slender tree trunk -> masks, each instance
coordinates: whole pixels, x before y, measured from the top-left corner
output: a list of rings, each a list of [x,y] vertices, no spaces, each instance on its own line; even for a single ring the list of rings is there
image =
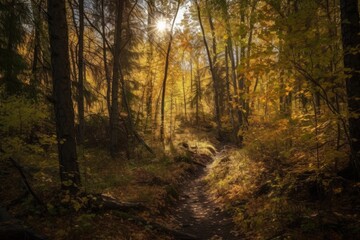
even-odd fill
[[[194,92],[193,91],[193,68],[192,63],[193,65],[192,61],[192,57],[190,54],[190,93]],[[190,106],[192,109],[192,104]]]
[[[77,158],[74,122],[74,114],[71,91],[70,68],[68,46],[68,32],[66,17],[65,0],[48,0],[49,33],[50,37],[52,74],[53,82],[53,89],[57,137],[59,156],[60,174],[62,189],[67,190],[73,193],[77,192],[80,185],[80,176]]]
[[[33,56],[32,69],[32,73],[33,77],[30,82],[31,89],[31,93],[33,97],[36,97],[37,93],[37,87],[38,89],[40,83],[39,74],[39,65],[41,61],[40,59],[41,47],[41,39],[40,34],[42,25],[41,12],[41,2],[36,3],[32,0],[31,5],[32,13],[34,21],[34,47]]]
[[[234,132],[238,132],[241,127],[243,124],[242,103],[240,94],[244,94],[243,93],[239,93],[236,81],[237,78],[235,61],[233,48],[233,44],[231,36],[231,32],[229,20],[227,16],[225,16],[227,29],[228,38],[227,41],[227,56],[229,56],[231,68],[231,76],[233,84],[234,92],[235,96],[237,96],[237,98],[233,100],[238,100],[238,104],[236,113],[237,113],[238,120],[238,124],[235,125],[235,121],[234,124]],[[235,141],[240,141],[241,143],[242,137],[242,136],[237,137],[237,133],[236,136]],[[228,13],[223,13],[226,14]]]
[[[242,109],[238,114],[240,128],[241,127],[243,126],[245,121],[243,112],[242,110],[246,108],[245,103],[245,97],[244,97],[246,85],[245,87],[245,78],[244,74],[241,74],[238,79],[239,97],[240,97],[239,102],[240,108]],[[246,39],[246,33],[244,30],[243,32],[240,36],[241,44],[240,46],[241,48],[239,52],[240,56],[240,63],[245,69],[246,65],[246,60],[245,62],[246,54],[246,43],[245,45]],[[246,9],[248,2],[247,0],[240,0],[240,25],[244,27],[246,23],[245,24],[245,19]]]
[[[196,78],[196,125],[199,126],[199,110],[200,94],[201,94],[200,91],[200,76],[198,64],[195,66],[197,66],[196,68],[197,72],[195,73],[197,73]]]
[[[118,100],[119,90],[120,68],[121,40],[122,25],[124,8],[125,6],[125,1],[116,1],[116,12],[115,33],[114,44],[113,65],[112,94],[111,104],[110,125],[110,152],[113,158],[115,157],[119,149],[119,104]]]
[[[165,113],[165,102],[166,90],[166,86],[168,75],[169,62],[170,54],[173,38],[173,30],[177,16],[180,6],[180,0],[178,0],[178,3],[176,11],[171,27],[169,36],[170,38],[168,44],[165,62],[164,77],[162,83],[162,89],[161,108],[161,116],[160,135],[160,139],[163,143],[164,139],[164,133],[165,125],[164,127]]]
[[[31,95],[34,97],[36,97],[37,93],[37,89],[39,85],[38,67],[39,57],[40,47],[39,32],[37,28],[35,30],[35,44],[33,53],[32,72],[32,76],[33,76],[30,82],[31,91]]]
[[[214,93],[215,113],[216,122],[217,126],[217,132],[218,136],[220,139],[222,138],[221,133],[221,120],[219,102],[219,96],[218,89],[219,91],[218,83],[215,70],[214,68],[212,59],[208,44],[206,38],[205,32],[201,17],[200,7],[198,1],[196,0],[195,2],[197,9],[197,13],[200,26],[202,34],[203,40],[207,54],[212,78]]]
[[[170,102],[170,117],[169,132],[169,138],[171,141],[172,137],[173,121],[173,106],[174,102],[173,95],[173,84],[171,84]],[[172,80],[171,82],[173,82]]]
[[[349,169],[352,169],[358,179],[360,176],[360,105],[360,51],[352,52],[352,50],[357,49],[360,43],[360,30],[359,23],[358,0],[340,0],[341,16],[342,41],[344,52],[344,66],[346,69],[350,69],[349,75],[346,80],[346,87],[349,115],[349,126],[351,154],[351,159]]]
[[[107,58],[107,53],[106,36],[106,32],[105,13],[105,5],[104,0],[101,0],[101,30],[102,42],[103,62],[105,74],[106,81],[107,85],[106,92],[106,100],[108,113],[110,119],[111,113],[111,79],[109,71],[108,63]]]
[[[84,130],[85,126],[84,109],[84,0],[79,0],[79,24],[78,53],[78,107],[79,127],[78,144],[83,146],[84,142]]]
[[[251,54],[253,37],[254,25],[254,15],[258,1],[259,0],[254,0],[251,7],[249,25],[249,33],[247,45],[247,59],[246,66],[248,70],[250,67],[250,58]],[[245,110],[244,119],[247,124],[248,124],[248,119],[251,113],[250,99],[248,98],[246,99],[245,100]],[[246,84],[247,93],[248,97],[250,93],[250,84]]]
[[[154,32],[153,34],[154,28],[153,22],[154,14],[154,0],[150,0],[146,3],[148,4],[147,29],[148,43],[149,47],[147,56],[148,78],[147,82],[148,81],[146,88],[146,115],[144,127],[144,132],[148,131],[147,130],[148,125],[149,121],[153,123],[153,110],[152,106],[153,102],[153,88],[154,82],[153,84],[154,79],[153,66],[152,64],[154,55],[154,46],[153,48],[154,40]],[[154,128],[150,128],[151,132]]]
[[[228,49],[229,48],[225,47],[225,57],[226,75],[226,83],[227,97],[229,113],[230,118],[232,127],[234,140],[237,141],[237,129],[235,125],[234,117],[233,112],[232,101],[230,89],[229,69],[228,53]]]
[[[187,109],[186,96],[185,81],[185,73],[183,73],[182,76],[182,82],[183,98],[184,108],[185,120],[187,120]],[[184,55],[185,51],[184,49],[182,56],[182,62],[184,62]]]
[[[208,5],[208,1],[206,1],[206,7],[208,18],[208,20],[211,32],[212,44],[212,56],[213,54],[212,62],[215,67],[217,60],[217,43],[216,38],[215,29],[213,21],[213,16],[212,18],[211,10]]]
[[[185,116],[185,120],[187,120],[187,108],[186,97],[185,82],[185,76],[183,73],[182,80],[183,94],[184,110]]]

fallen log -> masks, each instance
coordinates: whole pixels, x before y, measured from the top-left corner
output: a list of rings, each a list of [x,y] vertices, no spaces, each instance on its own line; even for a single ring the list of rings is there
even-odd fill
[[[118,199],[108,196],[104,195],[100,195],[100,200],[98,203],[99,209],[106,210],[116,210],[126,212],[133,210],[146,210],[147,208],[143,204],[139,203],[124,202],[120,202]]]

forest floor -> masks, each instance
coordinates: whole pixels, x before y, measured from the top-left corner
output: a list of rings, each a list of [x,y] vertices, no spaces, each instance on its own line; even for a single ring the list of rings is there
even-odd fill
[[[208,183],[207,179],[212,172],[212,166],[216,158],[223,158],[227,151],[216,151],[224,146],[217,140],[213,134],[203,129],[185,129],[183,133],[178,133],[176,139],[173,140],[175,146],[180,146],[196,164],[196,168],[192,173],[179,187],[177,200],[170,206],[168,216],[166,216],[178,231],[188,234],[196,239],[201,239],[205,240],[209,239],[216,240],[224,239],[233,240],[239,239],[238,233],[235,229],[235,225],[233,221],[230,212],[226,210],[224,204],[216,201],[215,195],[211,193],[211,187]],[[186,238],[174,236],[176,240],[184,239]]]
[[[210,170],[210,166],[209,166],[200,172],[197,178],[187,184],[180,195],[179,200],[175,207],[174,213],[174,218],[179,222],[180,230],[195,236],[197,239],[221,239],[234,240],[239,239],[238,232],[234,230],[235,225],[232,220],[230,213],[224,210],[222,205],[216,203],[214,197],[209,192],[209,187],[206,183],[206,177]]]
[[[141,155],[133,160],[111,159],[104,149],[86,149],[85,154],[86,162],[80,162],[83,170],[84,187],[88,193],[103,194],[111,196],[124,202],[136,202],[145,205],[146,210],[134,209],[129,212],[100,210],[96,212],[81,209],[82,199],[69,203],[58,195],[57,160],[51,158],[43,162],[29,158],[19,159],[34,190],[45,203],[46,210],[38,206],[30,195],[23,196],[22,180],[17,171],[9,163],[1,162],[0,182],[0,205],[6,206],[11,215],[36,232],[55,240],[70,239],[166,240],[195,239],[208,240],[263,239],[360,239],[360,184],[332,175],[312,171],[291,159],[255,159],[247,146],[243,148],[227,145],[216,140],[214,132],[206,129],[183,128],[167,146],[166,155],[158,153],[156,158],[150,156],[146,158]]]

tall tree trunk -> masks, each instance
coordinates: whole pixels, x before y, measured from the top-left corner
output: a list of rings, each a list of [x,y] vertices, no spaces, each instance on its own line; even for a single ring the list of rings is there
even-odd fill
[[[120,69],[121,38],[123,15],[125,5],[125,1],[116,1],[116,8],[115,31],[114,44],[113,67],[112,92],[110,122],[110,152],[113,158],[115,157],[118,151],[119,147],[119,104],[118,99],[119,91]]]
[[[344,66],[346,69],[350,69],[349,75],[346,80],[346,87],[349,115],[349,130],[350,136],[351,158],[349,169],[353,169],[357,178],[360,178],[360,105],[360,52],[352,50],[357,49],[360,43],[360,30],[359,23],[358,0],[340,0],[341,14],[341,18],[342,40],[344,52]]]
[[[30,81],[31,93],[32,97],[36,97],[37,93],[37,90],[40,84],[39,73],[39,66],[41,63],[41,38],[40,34],[43,23],[41,16],[41,12],[42,2],[37,2],[31,1],[31,9],[33,17],[34,25],[34,47],[33,56],[32,69],[32,73],[33,77]]]
[[[220,111],[219,100],[219,96],[218,89],[219,91],[218,83],[215,70],[214,68],[212,59],[208,44],[206,38],[205,32],[201,17],[200,7],[198,1],[196,0],[195,2],[197,9],[197,14],[202,34],[203,40],[205,47],[209,63],[210,70],[212,78],[214,93],[215,114],[216,121],[217,127],[217,132],[218,136],[221,140],[222,137],[221,132],[221,120]]]
[[[148,41],[149,47],[147,56],[148,76],[147,80],[146,91],[143,93],[146,93],[146,115],[144,127],[144,132],[148,131],[147,130],[148,124],[153,122],[153,106],[152,108],[153,100],[154,77],[152,61],[153,63],[154,49],[153,45],[154,43],[154,26],[153,22],[154,14],[155,0],[150,0],[147,2],[148,6],[147,31]],[[152,133],[153,129],[151,126],[150,130]]]
[[[184,108],[185,120],[187,120],[187,109],[186,96],[185,81],[185,73],[183,73],[182,76],[182,82],[183,98]],[[182,62],[184,62],[184,57],[185,51],[184,49],[182,56]]]
[[[234,140],[237,141],[237,129],[235,125],[234,116],[233,111],[231,94],[230,89],[229,69],[228,52],[228,47],[225,47],[225,58],[226,76],[226,81],[227,99],[228,103],[229,113],[230,118],[232,127]]]
[[[173,95],[174,90],[173,85],[173,79],[171,79],[172,81],[170,82],[171,84],[170,102],[170,116],[169,133],[169,138],[171,142],[172,138],[172,135],[173,123],[174,125],[173,120],[173,111],[174,99],[173,97],[174,93]]]
[[[78,116],[79,120],[78,139],[78,143],[79,145],[83,145],[84,141],[84,129],[85,125],[84,112],[84,0],[79,0],[79,26],[78,47],[78,87]]]
[[[237,68],[236,64],[236,60],[234,56],[233,45],[232,35],[229,17],[228,13],[228,9],[226,1],[224,1],[223,4],[223,18],[225,19],[226,31],[228,37],[227,38],[227,50],[226,55],[227,53],[226,59],[228,55],[229,56],[231,68],[231,76],[233,84],[234,94],[236,96],[238,96],[234,99],[234,101],[238,100],[238,104],[236,112],[237,114],[238,120],[238,124],[233,123],[233,132],[236,132],[235,139],[236,142],[240,142],[240,144],[242,140],[242,136],[238,136],[238,133],[240,129],[243,124],[243,116],[242,109],[243,105],[241,99],[242,99],[241,94],[244,94],[244,92],[239,92],[237,85],[237,79],[236,68]]]
[[[254,0],[251,7],[249,18],[249,33],[247,45],[247,55],[246,68],[249,69],[250,67],[250,58],[251,54],[253,37],[254,25],[254,15],[258,1],[259,0]],[[248,126],[248,119],[251,113],[250,99],[249,98],[245,99],[245,109],[244,120]],[[248,97],[250,94],[250,83],[249,83],[247,84],[246,85],[246,91]]]
[[[111,113],[111,78],[110,76],[107,58],[106,30],[105,13],[105,5],[104,0],[101,0],[101,30],[102,42],[103,62],[105,74],[106,81],[107,85],[106,92],[106,100],[108,113],[110,119]]]
[[[194,93],[193,92],[193,57],[191,53],[190,54],[190,94]],[[192,109],[193,108],[193,104],[190,104],[190,108]]]
[[[34,41],[35,41],[33,54],[32,71],[33,78],[30,82],[30,84],[33,96],[36,96],[36,90],[38,86],[39,82],[38,75],[38,62],[39,58],[40,46],[39,31],[37,26],[35,26]]]
[[[68,46],[68,32],[66,17],[65,0],[48,0],[49,33],[50,37],[52,74],[53,82],[53,89],[55,113],[56,125],[56,130],[58,145],[59,156],[60,174],[62,189],[69,190],[73,193],[77,192],[80,185],[80,177],[77,159],[74,122],[74,114],[71,91],[70,68]]]
[[[246,108],[245,103],[245,96],[244,98],[245,92],[245,87],[246,89],[245,82],[245,77],[242,73],[238,80],[239,96],[240,96],[239,103],[241,109],[245,109]],[[243,32],[240,36],[240,42],[241,40],[240,48],[241,46],[240,53],[240,63],[245,69],[246,65],[245,59],[246,57],[246,43],[245,45],[246,40],[246,36],[247,32],[243,30]],[[245,18],[246,10],[246,9],[248,2],[247,0],[240,0],[240,25],[244,27],[246,26]],[[242,111],[241,110],[238,114],[239,122],[241,128],[244,124],[245,118],[244,120],[244,115]]]
[[[164,76],[162,84],[162,89],[161,108],[161,116],[160,135],[160,140],[163,141],[164,141],[164,133],[165,125],[164,127],[165,111],[165,106],[166,86],[168,74],[169,62],[170,53],[172,44],[173,36],[173,30],[177,16],[180,6],[180,0],[178,0],[178,2],[176,12],[174,17],[173,20],[170,31],[170,37],[167,49],[166,58],[165,63]]]
[[[212,18],[211,10],[208,5],[208,1],[206,1],[206,7],[208,18],[208,20],[211,32],[212,42],[212,56],[213,54],[212,62],[215,67],[217,60],[217,43],[216,38],[215,29],[213,21],[213,16]]]
[[[197,61],[196,68],[195,84],[196,96],[196,125],[199,126],[199,107],[201,90],[200,89],[200,75],[199,68],[199,64]]]
[[[185,120],[187,120],[187,106],[186,97],[185,82],[185,76],[183,73],[182,79],[183,95],[184,111],[185,116]]]

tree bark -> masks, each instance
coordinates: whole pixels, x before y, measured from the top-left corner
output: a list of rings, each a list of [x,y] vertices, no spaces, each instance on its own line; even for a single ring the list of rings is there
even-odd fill
[[[175,15],[173,19],[172,25],[170,31],[170,37],[167,49],[165,64],[164,76],[162,85],[162,89],[161,108],[161,116],[160,135],[160,140],[163,141],[164,141],[164,131],[165,125],[164,127],[165,111],[165,102],[166,90],[166,86],[168,74],[169,60],[172,43],[173,37],[173,33],[172,33],[175,23],[176,18],[180,7],[180,0],[178,0],[178,3]]]
[[[84,0],[79,0],[79,26],[78,47],[79,45],[78,52],[78,106],[78,116],[79,120],[78,139],[78,143],[79,145],[83,145],[84,141],[84,129],[85,125],[84,108]]]
[[[182,76],[182,80],[183,100],[184,107],[185,121],[187,121],[187,107],[186,96],[185,81],[185,73],[183,73]],[[184,49],[182,56],[182,62],[184,62],[184,57],[185,51]]]
[[[148,9],[147,7],[148,12],[147,25],[147,32],[149,48],[148,50],[147,59],[148,75],[147,80],[146,91],[144,91],[144,94],[146,94],[146,115],[144,127],[144,132],[146,132],[147,131],[149,120],[151,124],[153,121],[153,105],[152,107],[153,101],[154,79],[153,64],[152,64],[154,56],[154,46],[153,48],[154,40],[154,27],[153,20],[154,16],[155,0],[149,0],[147,3]],[[153,127],[151,127],[149,131],[153,132]]]
[[[108,113],[110,119],[111,113],[111,79],[109,71],[107,56],[107,46],[106,31],[105,12],[105,4],[104,0],[101,0],[101,14],[100,12],[101,18],[101,30],[102,46],[102,50],[103,56],[102,54],[106,81],[106,100]]]
[[[196,124],[199,128],[199,109],[201,98],[201,79],[199,67],[199,63],[197,60],[196,67],[196,74],[195,81],[196,87],[195,85],[196,93]]]
[[[80,184],[80,177],[77,157],[74,122],[74,113],[71,90],[70,69],[68,46],[68,31],[66,17],[65,0],[48,0],[49,34],[50,38],[51,54],[52,75],[53,83],[53,91],[56,126],[56,131],[58,144],[60,173],[61,185],[63,190],[68,190],[72,193],[76,193],[78,191]]]
[[[234,140],[237,141],[237,129],[235,125],[235,121],[233,112],[232,101],[233,101],[231,96],[230,89],[229,70],[228,51],[228,47],[225,47],[225,58],[226,76],[226,83],[227,97],[229,114],[231,122],[233,133]]]
[[[185,120],[187,121],[187,107],[186,96],[185,81],[185,76],[183,73],[182,79],[183,95],[184,112],[185,116]]]
[[[237,70],[236,60],[234,56],[233,43],[232,34],[229,16],[227,3],[226,1],[222,1],[222,14],[225,21],[226,30],[227,38],[227,44],[226,59],[228,55],[230,60],[231,70],[231,77],[233,84],[234,93],[235,97],[234,97],[233,101],[237,101],[236,112],[238,120],[238,121],[237,125],[234,121],[233,128],[233,132],[236,132],[234,141],[240,143],[242,142],[242,138],[241,134],[239,137],[239,131],[243,124],[243,113],[242,111],[244,106],[243,102],[245,98],[240,95],[245,93],[240,91],[239,90],[237,84],[237,77],[236,68]],[[241,56],[242,59],[245,56]]]
[[[198,1],[195,1],[195,2],[197,9],[197,13],[200,26],[205,47],[207,53],[209,64],[211,74],[213,83],[214,94],[215,114],[216,121],[217,127],[217,132],[218,136],[220,139],[222,138],[221,133],[221,120],[219,103],[218,84],[218,83],[210,52],[208,44],[206,39],[205,32],[202,21],[201,16],[200,7]]]
[[[112,92],[111,96],[112,98],[111,103],[110,126],[110,152],[113,158],[115,157],[118,151],[119,147],[119,131],[118,127],[119,123],[118,124],[119,116],[119,106],[118,97],[119,91],[120,69],[121,37],[123,16],[123,14],[125,5],[125,1],[116,1],[116,15],[115,32],[114,43],[113,66]]]
[[[350,142],[351,152],[351,159],[349,169],[353,169],[354,177],[360,178],[360,101],[360,53],[358,50],[354,51],[354,49],[357,49],[360,43],[360,35],[358,4],[358,0],[340,0],[341,16],[341,21],[342,39],[344,54],[344,65],[347,74],[350,74],[346,79],[346,88],[348,105],[349,117],[348,121],[349,123]]]

